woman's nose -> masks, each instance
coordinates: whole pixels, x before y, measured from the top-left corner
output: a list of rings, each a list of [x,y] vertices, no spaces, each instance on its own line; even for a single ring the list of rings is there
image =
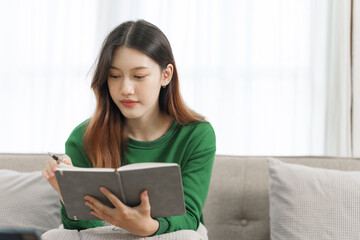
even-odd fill
[[[129,95],[134,94],[134,87],[129,80],[124,80],[124,81],[121,87],[121,93],[124,95]]]

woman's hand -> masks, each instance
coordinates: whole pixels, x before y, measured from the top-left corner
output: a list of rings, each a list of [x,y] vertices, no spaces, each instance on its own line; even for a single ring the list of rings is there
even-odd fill
[[[59,194],[62,202],[63,202],[60,191],[54,172],[58,167],[59,163],[52,158],[50,156],[49,159],[45,161],[45,169],[42,170],[42,174],[43,176],[49,183]],[[72,166],[72,162],[69,156],[65,155],[64,155],[60,157],[60,158],[63,163],[67,165]]]
[[[150,216],[150,210],[151,208],[147,191],[142,192],[141,197],[141,205],[134,207],[129,207],[122,203],[117,197],[104,187],[101,187],[100,190],[112,203],[116,208],[111,208],[103,204],[95,198],[89,196],[85,196],[86,204],[88,206],[92,209],[91,213],[99,218],[108,222],[109,223],[122,228],[139,236],[149,236],[153,234],[158,230],[159,226],[159,222]]]

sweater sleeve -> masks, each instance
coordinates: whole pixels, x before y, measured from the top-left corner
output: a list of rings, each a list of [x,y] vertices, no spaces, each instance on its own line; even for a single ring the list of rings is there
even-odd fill
[[[65,144],[65,152],[71,159],[74,166],[79,167],[93,167],[90,161],[86,155],[83,149],[82,140],[83,134],[85,130],[85,122],[76,127],[70,135],[68,139]],[[75,220],[69,219],[66,210],[65,206],[61,203],[61,217],[63,225],[65,229],[75,229],[79,231],[85,229],[99,227],[104,225],[102,220]],[[85,205],[85,200],[84,203]]]
[[[216,143],[214,131],[210,124],[206,124],[204,129],[201,129],[201,134],[197,135],[195,139],[191,143],[191,148],[188,159],[182,168],[182,176],[185,204],[186,210],[186,214],[181,216],[168,217],[164,218],[156,218],[159,222],[159,228],[155,235],[186,229],[197,230],[201,221],[203,223],[202,209],[206,199],[209,187],[212,169],[216,150]]]

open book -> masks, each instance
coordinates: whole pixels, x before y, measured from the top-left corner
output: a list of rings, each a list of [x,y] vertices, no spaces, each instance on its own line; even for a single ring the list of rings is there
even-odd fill
[[[150,202],[151,210],[151,214],[152,218],[174,216],[185,214],[185,209],[184,198],[181,175],[181,171],[179,165],[175,163],[160,163],[153,162],[149,163],[138,163],[121,166],[119,169],[105,168],[80,168],[76,167],[68,168],[59,168],[55,170],[55,175],[58,182],[66,211],[69,218],[75,220],[99,220],[98,218],[90,214],[91,208],[85,205],[84,195],[90,195],[95,197],[104,204],[110,207],[114,207],[104,194],[100,192],[99,187],[105,187],[118,197],[121,202],[131,207],[139,205],[141,202],[140,196],[143,191],[147,189]]]

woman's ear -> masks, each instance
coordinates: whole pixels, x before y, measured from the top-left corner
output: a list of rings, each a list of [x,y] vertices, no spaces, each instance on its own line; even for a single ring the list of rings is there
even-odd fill
[[[173,74],[173,66],[172,64],[168,64],[166,68],[162,71],[162,80],[161,85],[162,87],[166,87],[170,82],[172,78]]]

